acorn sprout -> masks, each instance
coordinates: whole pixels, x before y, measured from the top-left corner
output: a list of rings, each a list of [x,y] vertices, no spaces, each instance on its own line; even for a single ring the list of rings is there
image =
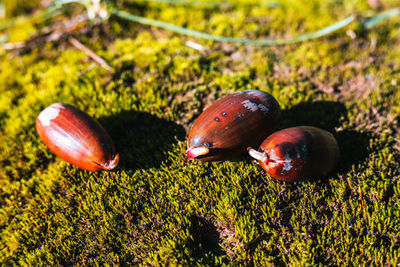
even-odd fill
[[[265,92],[257,90],[247,90],[232,94],[221,99],[206,109],[194,122],[188,136],[186,153],[189,158],[204,161],[210,161],[225,160],[246,152],[247,146],[258,146],[266,137],[270,133],[276,128],[280,121],[281,115],[281,110],[279,105],[273,96]]]

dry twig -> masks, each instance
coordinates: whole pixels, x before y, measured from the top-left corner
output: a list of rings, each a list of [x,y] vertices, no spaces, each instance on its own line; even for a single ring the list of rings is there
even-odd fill
[[[69,37],[68,41],[75,47],[78,49],[82,51],[99,64],[100,66],[109,71],[112,72],[112,68],[111,67],[104,59],[97,55],[94,51],[87,47],[83,44],[73,37]]]

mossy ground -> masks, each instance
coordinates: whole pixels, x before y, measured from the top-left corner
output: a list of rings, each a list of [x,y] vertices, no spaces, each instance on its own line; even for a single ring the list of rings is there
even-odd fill
[[[389,19],[368,30],[361,27],[362,17],[377,13],[363,1],[308,1],[284,0],[279,8],[244,5],[215,9],[130,1],[115,1],[115,5],[130,12],[219,35],[253,38],[288,37],[321,28],[353,13],[361,16],[358,22],[330,36],[298,44],[273,47],[260,47],[225,44],[191,38],[166,31],[111,18],[107,23],[93,28],[88,34],[74,36],[107,61],[115,71],[109,73],[67,42],[50,43],[21,54],[1,51],[0,79],[0,262],[4,265],[92,265],[96,264],[205,265],[225,264],[240,265],[287,264],[295,266],[320,264],[339,265],[397,265],[400,261],[400,55],[399,18]],[[337,137],[343,155],[337,171],[327,178],[316,182],[286,183],[271,178],[246,155],[231,161],[207,163],[191,161],[185,156],[185,137],[190,125],[205,107],[223,95],[251,88],[263,90],[274,95],[283,108],[283,121],[280,128],[298,125],[313,125],[329,130]],[[114,140],[121,159],[119,167],[111,172],[88,173],[55,157],[38,138],[35,129],[35,118],[42,109],[54,102],[70,103],[98,119]],[[28,24],[9,30],[11,40],[20,41],[43,25]],[[196,41],[206,47],[202,52],[184,45],[186,40]],[[383,9],[400,3],[393,1],[383,1]]]

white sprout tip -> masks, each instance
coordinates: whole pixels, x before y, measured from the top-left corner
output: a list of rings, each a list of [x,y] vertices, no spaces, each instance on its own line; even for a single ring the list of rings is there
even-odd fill
[[[256,149],[248,148],[248,151],[249,155],[255,159],[259,160],[260,161],[266,161],[267,159],[267,158],[264,153],[254,150]]]
[[[208,154],[210,150],[208,149],[210,148],[202,147],[197,147],[193,148],[189,148],[186,152],[187,156],[192,159],[193,159],[199,156]]]

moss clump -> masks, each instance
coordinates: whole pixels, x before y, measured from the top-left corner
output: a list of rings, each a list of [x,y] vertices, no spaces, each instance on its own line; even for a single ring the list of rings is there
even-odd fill
[[[11,1],[1,1],[5,3],[4,4],[5,13],[6,17],[11,18],[19,15],[23,15],[25,13],[31,13],[34,9],[38,7],[40,2],[39,0],[13,0]]]
[[[311,42],[271,48],[229,45],[194,39],[112,18],[107,25],[96,27],[87,37],[77,37],[111,65],[115,72],[109,73],[67,43],[50,44],[16,57],[2,50],[0,68],[0,260],[3,265],[97,265],[109,264],[190,265],[260,265],[266,264],[284,265],[396,265],[399,261],[400,192],[399,93],[400,53],[398,36],[392,33],[398,30],[399,21],[395,19],[370,30],[354,27],[355,40],[342,31]],[[231,161],[207,163],[188,160],[185,154],[185,131],[206,106],[225,94],[254,87],[269,92],[277,98],[283,109],[282,128],[298,125],[317,125],[334,133],[340,145],[342,157],[338,170],[322,181],[290,184],[274,180],[246,156]],[[288,1],[276,8],[243,5],[216,9],[116,1],[116,6],[150,17],[208,32],[241,37],[263,38],[295,35],[322,27],[354,11],[359,13],[372,12],[363,1]],[[113,172],[90,173],[76,168],[54,156],[37,137],[34,127],[36,115],[53,101],[71,104],[97,118],[113,138],[121,158],[119,167]],[[203,52],[184,45],[187,39],[204,45]]]

